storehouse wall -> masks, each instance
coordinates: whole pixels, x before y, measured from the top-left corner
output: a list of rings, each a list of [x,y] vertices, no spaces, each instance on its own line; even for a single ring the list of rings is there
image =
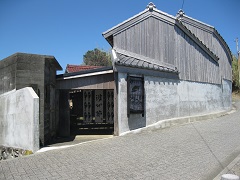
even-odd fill
[[[180,73],[180,79],[185,80],[210,83],[219,84],[221,83],[221,77],[219,73],[219,63],[214,60],[204,51],[190,38],[179,28],[175,26],[175,64],[178,69],[179,69]]]
[[[213,85],[215,84],[197,82],[174,79],[164,78],[147,75],[144,76],[145,98],[145,113],[143,118],[141,114],[131,114],[128,118],[127,113],[127,73],[118,73],[118,113],[118,123],[118,129],[120,135],[131,130],[136,129],[150,125],[163,120],[174,118],[199,115],[211,113],[228,110],[231,108],[231,99],[229,98],[231,95],[231,81],[223,80],[222,85]]]
[[[174,64],[174,24],[170,24],[168,23],[152,17],[148,17],[150,18],[145,19],[134,25],[120,32],[114,36],[114,47],[145,56],[156,60],[156,62],[160,61],[169,63],[170,64]]]
[[[219,63],[215,61],[203,50],[184,32],[175,24],[170,22],[161,20],[153,17],[149,17],[133,25],[114,35],[114,47],[145,56],[154,59],[156,63],[159,62],[164,62],[175,65],[180,72],[180,79],[185,80],[219,84],[221,83],[221,75],[219,74]]]
[[[219,57],[220,76],[223,78],[230,80],[232,79],[232,71],[231,66],[232,60],[231,53],[224,40],[213,27],[197,21],[185,16],[181,17],[181,22],[194,34],[213,52]]]

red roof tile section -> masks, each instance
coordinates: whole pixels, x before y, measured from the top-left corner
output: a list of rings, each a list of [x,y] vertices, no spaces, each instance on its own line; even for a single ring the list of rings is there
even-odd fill
[[[66,71],[64,72],[69,73],[70,73],[82,71],[94,69],[101,68],[104,66],[95,66],[81,65],[73,65],[67,64]]]

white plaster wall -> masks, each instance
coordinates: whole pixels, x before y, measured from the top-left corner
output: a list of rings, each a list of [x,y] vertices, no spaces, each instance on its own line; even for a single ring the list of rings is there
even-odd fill
[[[30,150],[34,152],[39,149],[39,99],[37,95],[32,88],[28,87],[18,90],[13,90],[7,93],[0,95],[0,145],[17,148],[25,149]]]
[[[130,114],[129,119],[127,116],[127,83],[126,78],[127,80],[127,74],[123,73],[119,73],[118,78],[119,78],[119,82],[118,101],[118,120],[119,130],[119,134],[121,134],[128,131],[146,126],[146,116],[142,117],[142,114]]]
[[[223,79],[222,84],[222,101],[223,105],[222,103],[223,108],[227,110],[232,107],[232,82],[228,80]]]
[[[147,126],[162,120],[179,117],[192,116],[201,115],[211,113],[218,112],[231,109],[231,86],[231,82],[227,80],[222,80],[222,85],[220,85],[205,83],[176,80],[177,79],[169,79],[151,76],[144,76],[145,82],[145,113],[143,118],[141,115],[131,115],[128,119],[127,114],[127,74],[123,73],[119,73],[119,79],[118,105],[119,111],[118,109],[119,132],[121,134],[128,131],[142,127]]]
[[[122,133],[130,130],[128,125],[127,108],[127,84],[126,77],[127,79],[127,74],[119,73],[118,76],[119,81],[118,98],[118,116],[119,134],[121,134]]]

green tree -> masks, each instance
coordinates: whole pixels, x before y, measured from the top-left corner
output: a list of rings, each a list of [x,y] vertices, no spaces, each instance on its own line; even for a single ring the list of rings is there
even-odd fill
[[[110,66],[112,65],[111,61],[111,57],[109,53],[105,51],[101,50],[97,48],[93,49],[95,50],[91,50],[87,51],[83,57],[84,63],[85,65],[100,66]]]
[[[236,88],[240,88],[239,77],[238,62],[237,58],[234,56],[233,55],[232,69],[233,75],[232,73],[233,86]]]

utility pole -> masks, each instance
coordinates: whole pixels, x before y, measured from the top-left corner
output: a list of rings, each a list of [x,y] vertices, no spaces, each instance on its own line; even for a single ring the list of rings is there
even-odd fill
[[[239,85],[239,89],[240,87],[240,52],[238,50],[238,66],[239,80],[239,84],[238,82]]]
[[[237,51],[237,56],[239,56],[239,49],[238,42],[238,38],[235,39]]]
[[[237,52],[238,64],[238,69],[239,79],[239,83],[238,83],[240,86],[240,52],[238,46],[238,39],[237,37],[235,41],[236,43]]]

